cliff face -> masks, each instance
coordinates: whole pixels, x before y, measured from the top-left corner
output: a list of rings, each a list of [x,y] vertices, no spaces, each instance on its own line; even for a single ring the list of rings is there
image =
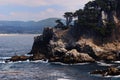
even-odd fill
[[[118,60],[119,58],[120,44],[119,40],[114,41],[100,44],[96,43],[97,41],[95,43],[95,36],[87,37],[83,35],[82,36],[78,35],[79,36],[75,36],[73,35],[78,33],[74,32],[73,28],[69,28],[65,30],[50,28],[45,28],[42,35],[40,36],[35,37],[34,42],[32,49],[30,53],[33,54],[33,57],[40,56],[38,59],[48,59],[50,61],[56,61],[66,63],[70,63],[87,62],[94,62],[96,60]]]

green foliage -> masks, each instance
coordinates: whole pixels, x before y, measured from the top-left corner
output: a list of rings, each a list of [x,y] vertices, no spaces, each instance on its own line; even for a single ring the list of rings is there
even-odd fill
[[[111,22],[112,23],[107,23],[106,31],[106,35],[111,35],[115,28],[115,24]]]
[[[99,34],[103,37],[107,36],[106,35],[106,28],[105,27],[101,27],[100,29],[100,27],[96,27],[96,29],[95,29],[98,33]]]
[[[66,28],[63,23],[62,23],[60,19],[57,19],[55,22],[58,24],[54,27],[57,28],[66,29]]]
[[[100,27],[96,27],[95,30],[103,37],[111,36],[111,35],[115,28],[115,24],[111,22],[112,23],[107,23],[107,25],[105,26]]]
[[[114,12],[115,8],[115,3],[116,5],[115,1],[117,0],[93,0],[95,1],[91,1],[86,4],[84,8],[85,9],[81,9],[77,10],[74,14],[74,17],[78,17],[78,20],[75,21],[75,25],[79,26],[77,27],[82,29],[83,29],[83,28],[90,31],[94,31],[101,35],[103,37],[110,36],[113,32],[115,28],[115,25],[113,21],[114,20],[110,20],[113,19],[111,14],[113,10]],[[104,23],[102,21],[102,11],[103,11],[108,15],[107,19],[106,23],[107,22],[104,26]]]
[[[68,27],[69,25],[72,21],[73,17],[75,17],[76,18],[77,16],[77,20],[74,21],[74,26],[77,27],[77,28],[79,32],[81,28],[81,32],[83,29],[85,34],[88,33],[89,35],[89,33],[93,34],[91,33],[96,33],[102,36],[102,38],[104,38],[110,36],[111,36],[115,29],[115,26],[113,18],[113,10],[114,12],[116,8],[116,4],[118,0],[93,0],[95,1],[90,1],[85,5],[84,9],[75,10],[77,11],[73,13],[71,12],[66,12],[64,15],[65,19],[66,17],[66,23]],[[106,22],[104,25],[102,18],[102,11],[105,11],[103,12],[107,15]],[[90,31],[95,31],[93,32],[88,32]]]

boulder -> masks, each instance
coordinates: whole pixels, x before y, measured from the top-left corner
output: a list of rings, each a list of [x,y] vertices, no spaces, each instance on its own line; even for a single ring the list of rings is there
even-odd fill
[[[36,53],[38,54],[32,54],[34,55],[30,57],[30,60],[46,60],[46,58],[44,54]]]
[[[6,60],[7,61],[14,61],[12,62],[17,61],[24,61],[30,58],[28,57],[30,56],[23,56],[25,55],[19,56],[15,55],[17,56],[12,56],[11,58]]]
[[[83,62],[94,62],[95,60],[87,54],[85,53],[80,53],[79,58],[80,61]]]
[[[80,53],[75,49],[71,49],[73,50],[68,51],[65,55],[63,59],[64,63],[77,63],[90,62],[94,62],[94,59],[87,54],[85,53]]]
[[[12,56],[9,60],[14,62],[15,61],[19,61],[20,59],[20,57],[16,55],[17,56]]]
[[[28,57],[30,56],[26,56],[22,55],[23,56],[18,56],[20,57],[20,61],[24,61],[30,58]]]
[[[76,42],[76,46],[75,47],[78,51],[82,53],[86,53],[90,56],[96,60],[100,59],[98,57],[99,52],[100,52],[104,51],[99,47],[97,46],[89,40],[78,40],[80,41]]]
[[[57,47],[55,48],[54,49],[54,56],[62,57],[67,51],[65,48],[61,48]]]

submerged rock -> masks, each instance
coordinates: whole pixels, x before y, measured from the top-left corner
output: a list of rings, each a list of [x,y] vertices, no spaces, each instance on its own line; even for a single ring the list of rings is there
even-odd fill
[[[12,56],[11,58],[6,60],[6,62],[11,61],[15,62],[16,61],[25,61],[30,58],[28,57],[30,56],[23,56],[25,55],[19,56],[15,55],[17,56]]]
[[[96,70],[90,73],[91,74],[99,74],[103,76],[115,76],[120,75],[120,69],[113,67],[109,67],[108,69],[102,70]]]

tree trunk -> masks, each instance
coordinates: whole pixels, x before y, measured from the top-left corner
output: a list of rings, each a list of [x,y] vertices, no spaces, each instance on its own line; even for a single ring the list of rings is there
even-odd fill
[[[66,17],[66,25],[68,28],[69,24],[69,19],[70,18]]]

